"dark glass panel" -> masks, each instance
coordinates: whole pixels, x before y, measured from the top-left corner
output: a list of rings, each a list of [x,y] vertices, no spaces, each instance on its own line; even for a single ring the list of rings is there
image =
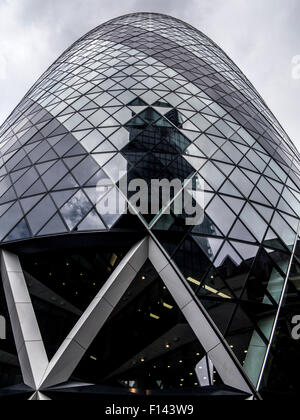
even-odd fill
[[[173,258],[178,267],[193,289],[197,290],[200,285],[204,275],[208,272],[212,265],[210,260],[207,256],[207,254],[198,244],[192,237],[188,237],[183,243]]]
[[[130,248],[131,244],[126,245],[102,246],[77,249],[56,250],[25,256],[21,258],[22,267],[25,272],[29,289],[37,315],[42,334],[50,357],[55,353],[84,311],[101,288]]]
[[[244,300],[255,301],[269,305],[275,305],[279,303],[281,296],[285,279],[282,274],[274,264],[265,250],[261,248],[259,253],[256,258],[251,271],[245,290],[243,297]],[[273,253],[275,261],[279,257],[279,253]],[[277,257],[274,255],[277,254]]]
[[[5,321],[6,332],[5,339],[0,339],[0,387],[5,388],[23,383],[23,381],[16,348],[9,314],[4,291],[2,281],[0,283],[0,316],[3,317],[1,321],[1,326]],[[0,395],[1,397],[1,390]]]
[[[212,384],[217,375],[212,366],[209,374],[210,378],[203,378],[199,363],[206,354],[178,307],[151,264],[146,263],[109,318],[74,373],[74,377],[87,382],[106,385],[122,389],[153,390],[163,391],[179,389],[190,389]]]
[[[300,265],[294,260],[292,266],[285,296],[271,350],[264,373],[260,392],[265,400],[279,400],[298,399],[300,389],[299,382],[299,365],[298,360],[300,348],[300,341],[293,338],[292,333],[292,329],[297,326],[292,323],[294,317],[300,313],[300,285],[299,281],[300,275]]]

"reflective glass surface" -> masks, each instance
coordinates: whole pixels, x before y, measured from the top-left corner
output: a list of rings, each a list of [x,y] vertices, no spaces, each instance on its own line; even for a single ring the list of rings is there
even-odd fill
[[[26,240],[48,240],[62,236],[71,239],[66,248],[73,246],[74,238],[97,233],[104,243],[104,236],[123,232],[127,239],[136,230],[155,236],[219,329],[256,388],[270,341],[298,232],[300,205],[300,159],[297,149],[249,81],[221,49],[201,32],[176,19],[157,14],[137,13],[112,20],[88,33],[63,54],[34,85],[0,129],[0,244],[13,246],[20,242],[26,251]],[[150,185],[152,179],[181,180],[203,178],[205,203],[203,222],[196,226],[186,226],[183,216],[175,214],[173,206],[169,215],[164,210],[171,204],[160,199],[156,215],[124,216],[127,202],[123,195],[118,201],[119,208],[107,215],[101,209],[104,203],[117,192],[125,175],[128,183],[138,177]],[[48,267],[43,258],[35,270],[31,260],[23,260],[28,272],[72,306],[71,324],[93,297],[93,288],[85,290],[83,279],[75,279],[72,285],[61,282],[61,265],[71,263],[66,259],[59,260],[54,268]],[[156,362],[162,366],[157,376],[151,366],[116,371],[120,366],[107,365],[107,372],[101,373],[101,381],[131,387],[167,389],[180,386],[180,378],[172,374],[166,382],[160,380],[173,357],[160,356]],[[84,264],[69,253],[70,260],[81,269],[94,266],[87,281],[94,283],[94,272],[104,263],[97,258]],[[91,359],[84,361],[77,373],[84,380],[95,380]],[[44,316],[51,312],[51,303],[44,296],[35,296],[36,310]],[[9,384],[18,380],[18,365],[13,363],[14,378],[10,377],[10,369],[3,370]],[[185,319],[177,320],[175,316],[167,320],[161,330],[175,327],[177,322],[186,325]],[[138,356],[137,344],[132,345],[123,363]],[[119,347],[118,338],[112,337],[103,352]],[[124,323],[134,318],[129,309],[119,308],[120,313],[124,312]],[[144,337],[144,348],[150,348],[158,337]],[[149,296],[155,297],[164,292],[155,284]],[[138,313],[140,303],[152,305],[141,295],[134,307]],[[104,356],[97,347],[88,354],[97,359]],[[140,372],[150,374],[152,379],[142,383]],[[141,331],[150,320],[143,324],[142,315],[136,314]],[[64,310],[56,308],[55,316],[58,321]],[[190,346],[193,352],[202,353],[195,343]],[[49,281],[49,273],[55,274],[55,282]],[[67,321],[62,327],[61,336],[69,325]],[[118,317],[108,322],[112,329]],[[82,375],[84,365],[90,375]],[[103,333],[103,337],[109,336],[109,327]],[[80,291],[82,302],[75,298]]]

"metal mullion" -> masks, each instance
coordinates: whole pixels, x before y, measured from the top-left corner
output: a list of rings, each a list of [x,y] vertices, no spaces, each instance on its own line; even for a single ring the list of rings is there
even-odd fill
[[[267,351],[261,371],[259,379],[257,386],[257,392],[260,389],[264,373],[268,360],[277,328],[277,326],[281,310],[283,306],[284,299],[287,289],[289,279],[291,270],[295,255],[297,245],[300,232],[300,222],[299,220],[298,231],[296,237],[290,262],[286,277],[284,286],[282,292],[280,302],[279,302],[277,314],[275,318],[271,335],[268,346]]]

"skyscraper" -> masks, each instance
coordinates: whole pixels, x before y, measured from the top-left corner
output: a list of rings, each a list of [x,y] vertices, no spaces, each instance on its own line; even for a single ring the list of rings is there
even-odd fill
[[[0,311],[7,321],[7,339],[0,341],[0,395],[12,398],[50,399],[75,397],[86,399],[110,393],[117,395],[180,393],[201,397],[219,395],[240,399],[269,397],[282,393],[282,358],[294,352],[288,330],[289,317],[298,306],[300,289],[297,242],[300,204],[299,153],[255,89],[223,51],[204,35],[189,25],[171,17],[150,13],[138,13],[115,19],[93,30],[70,47],[46,72],[32,88],[0,129],[0,222],[1,266]],[[149,185],[153,179],[180,180],[183,184],[188,178],[194,186],[201,177],[205,183],[201,191],[205,204],[203,222],[193,226],[185,224],[185,215],[176,214],[173,207],[160,202],[158,213],[145,215],[138,211],[124,212],[129,200],[122,192],[121,183],[125,175],[127,182],[140,178]],[[109,203],[115,194],[122,208],[108,214],[101,211],[104,202]],[[297,393],[296,372],[288,374],[284,388]]]

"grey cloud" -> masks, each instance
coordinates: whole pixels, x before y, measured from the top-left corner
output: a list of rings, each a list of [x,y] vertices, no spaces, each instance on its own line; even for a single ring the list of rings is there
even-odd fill
[[[151,11],[169,14],[185,20],[205,33],[224,49],[251,80],[294,141],[300,147],[300,125],[298,116],[300,105],[300,81],[292,78],[292,57],[300,54],[300,27],[298,21],[300,13],[300,0],[184,0],[123,0],[42,0],[0,0],[0,76],[1,101],[0,106],[0,122],[4,119],[45,69],[72,43],[90,29],[112,18],[137,11]],[[4,81],[4,66],[6,68]]]
[[[196,10],[198,9],[197,4],[198,6],[200,2],[196,0],[188,0],[184,2],[181,0],[151,0],[151,2],[142,0],[135,0],[133,6],[135,10],[140,11],[153,11],[173,15],[182,19],[189,14],[191,9]],[[149,9],[149,4],[152,6]]]

